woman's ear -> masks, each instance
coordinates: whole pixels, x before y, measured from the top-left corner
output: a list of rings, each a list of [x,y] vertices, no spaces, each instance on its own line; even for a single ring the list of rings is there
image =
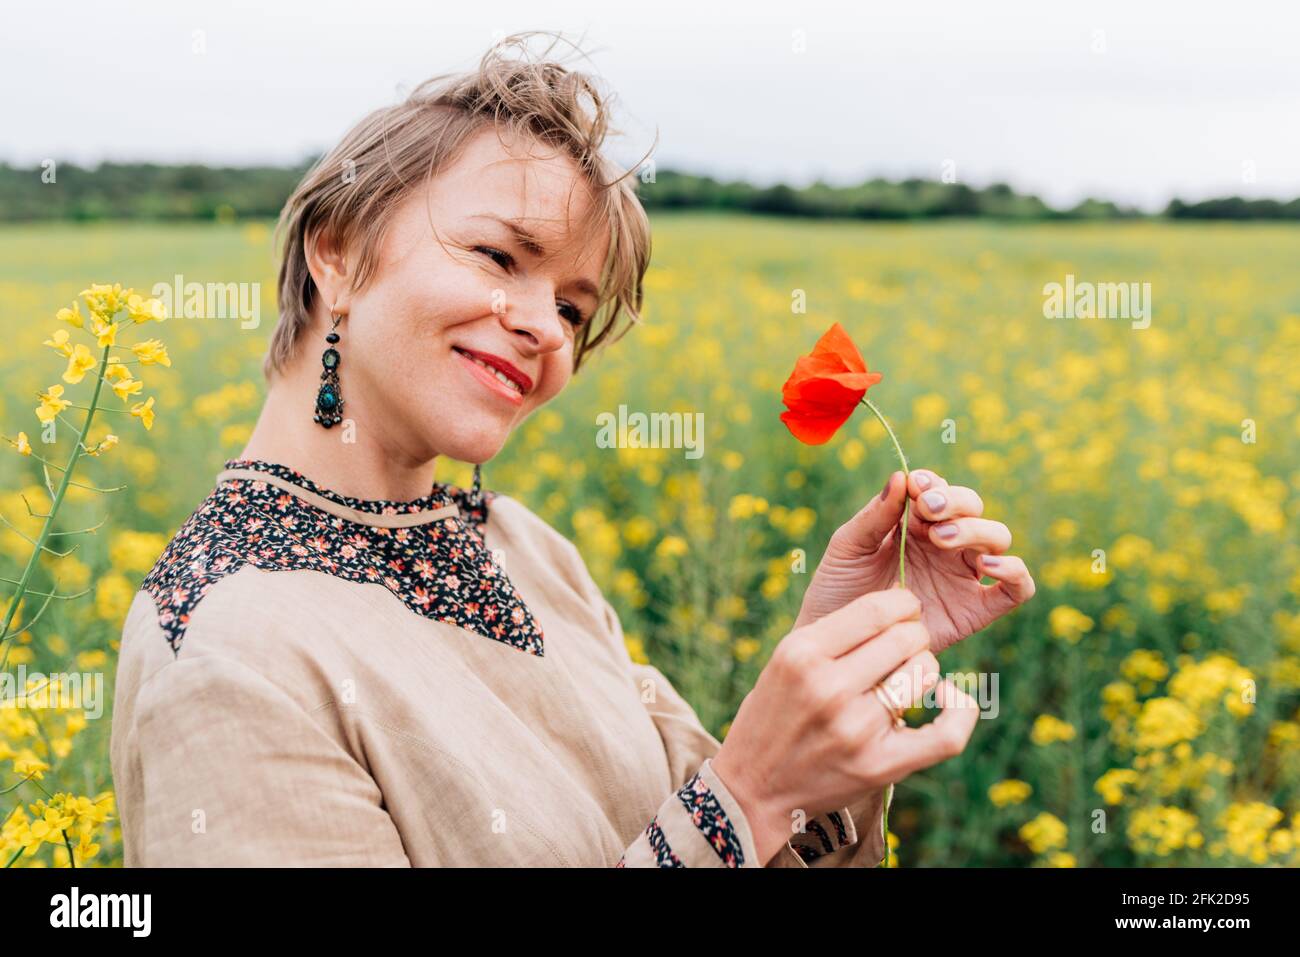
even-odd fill
[[[340,247],[332,233],[322,228],[315,236],[306,243],[305,255],[309,272],[326,307],[345,309],[350,283],[345,250]]]

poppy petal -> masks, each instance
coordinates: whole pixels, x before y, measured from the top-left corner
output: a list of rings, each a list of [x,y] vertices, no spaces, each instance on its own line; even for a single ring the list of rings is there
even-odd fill
[[[838,358],[844,365],[847,371],[858,372],[866,372],[865,362],[849,335],[839,323],[835,322],[815,345],[812,351],[812,356],[832,355]]]
[[[822,444],[829,440],[850,416],[869,388],[883,379],[882,373],[867,371],[865,362],[845,331],[837,322],[818,341],[811,354],[797,358],[793,372],[782,387],[782,399],[788,410],[780,418],[796,437],[808,444]]]
[[[806,444],[813,445],[821,445],[830,440],[847,419],[852,411],[851,406],[846,414],[830,416],[819,416],[800,412],[788,411],[781,414],[781,420],[795,437]]]

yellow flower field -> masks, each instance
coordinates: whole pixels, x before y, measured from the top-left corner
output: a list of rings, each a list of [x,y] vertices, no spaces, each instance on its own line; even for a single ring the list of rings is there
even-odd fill
[[[885,380],[871,390],[916,466],[978,490],[989,516],[1008,523],[1040,589],[1029,605],[942,655],[942,667],[997,695],[964,755],[900,784],[889,820],[900,865],[1294,865],[1300,862],[1300,456],[1300,230],[1268,225],[930,223],[877,225],[678,214],[657,216],[645,322],[593,362],[484,469],[485,485],[521,499],[575,542],[620,613],[632,657],[660,665],[718,736],[794,617],[805,585],[832,530],[875,494],[895,463],[879,423],[858,415],[825,447],[802,446],[780,422],[780,387],[795,361],[837,319]],[[172,532],[207,491],[222,462],[240,451],[261,403],[260,361],[275,318],[274,263],[269,224],[0,226],[0,432],[40,447],[39,398],[65,371],[56,315],[90,282],[120,282],[148,295],[156,282],[260,283],[261,323],[173,317],[149,330],[164,343],[172,365],[141,370],[145,391],[104,400],[123,411],[153,395],[151,431],[122,414],[94,431],[121,435],[90,462],[95,485],[128,488],[109,497],[70,488],[67,528],[105,524],[70,556],[43,561],[40,583],[91,594],[57,606],[11,648],[8,670],[103,673],[110,700],[117,633],[135,589]],[[110,702],[97,717],[64,708],[0,708],[0,865],[41,866],[121,863],[108,760]],[[45,492],[38,463],[4,442],[0,473],[0,577],[16,578]],[[1148,329],[1114,318],[1046,318],[1043,286],[1070,276],[1090,282],[1150,282],[1153,311]],[[597,414],[630,411],[704,413],[703,451],[599,447]],[[468,467],[446,462],[439,479],[468,482]],[[45,838],[66,827],[71,843]]]

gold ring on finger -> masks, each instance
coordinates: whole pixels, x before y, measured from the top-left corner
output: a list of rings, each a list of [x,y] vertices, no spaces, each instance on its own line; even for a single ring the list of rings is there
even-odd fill
[[[873,689],[878,699],[891,718],[895,728],[902,728],[905,724],[903,716],[905,710],[903,706],[883,684],[876,684]]]

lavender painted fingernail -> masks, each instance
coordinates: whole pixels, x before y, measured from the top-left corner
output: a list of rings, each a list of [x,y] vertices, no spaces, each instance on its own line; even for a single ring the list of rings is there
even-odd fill
[[[949,523],[935,527],[938,537],[945,540],[949,540],[957,536],[959,529],[953,524]]]
[[[927,489],[933,483],[929,475],[923,472],[916,472],[915,477],[916,483],[919,488],[923,490]]]
[[[946,505],[946,497],[936,489],[925,493],[921,499],[932,512],[937,513],[941,511]]]
[[[995,568],[1001,566],[1001,560],[994,556],[985,555],[982,558],[983,565],[987,568]]]

